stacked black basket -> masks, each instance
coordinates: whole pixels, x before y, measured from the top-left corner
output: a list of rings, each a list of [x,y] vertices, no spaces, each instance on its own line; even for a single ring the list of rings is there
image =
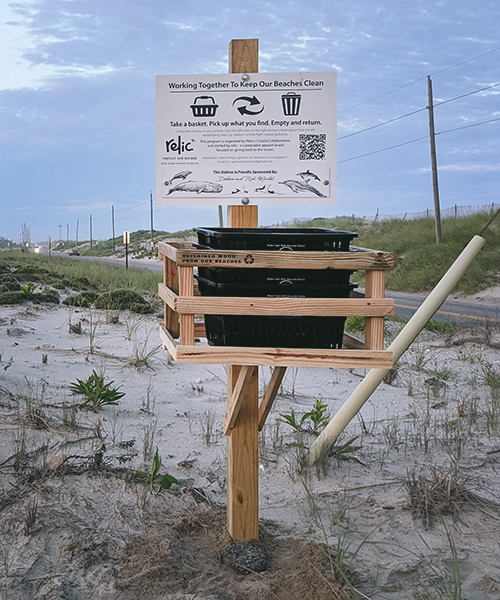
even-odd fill
[[[200,293],[205,296],[297,298],[348,298],[351,292],[357,285],[348,281],[353,271],[330,269],[280,269],[199,267],[197,276]],[[205,315],[205,322],[207,339],[210,345],[303,348],[341,348],[345,321],[345,317],[222,315]],[[196,228],[199,248],[226,250],[320,251],[348,252],[351,240],[357,237],[357,233],[323,229],[273,228],[263,229],[226,228]]]

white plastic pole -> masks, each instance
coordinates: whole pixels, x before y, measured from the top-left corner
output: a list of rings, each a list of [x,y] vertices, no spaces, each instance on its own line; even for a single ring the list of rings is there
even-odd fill
[[[387,351],[392,351],[395,364],[447,298],[485,243],[485,239],[479,236],[475,236],[466,247],[389,347]],[[308,458],[309,464],[313,464],[321,454],[322,449],[325,445],[331,446],[380,384],[390,369],[372,369],[362,381],[343,405],[311,447]]]

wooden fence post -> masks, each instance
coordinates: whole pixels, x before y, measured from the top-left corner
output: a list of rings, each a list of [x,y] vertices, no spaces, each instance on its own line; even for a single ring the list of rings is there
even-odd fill
[[[228,433],[227,466],[227,521],[228,531],[235,541],[245,541],[259,538],[258,519],[259,494],[258,487],[258,367],[255,367],[242,402],[234,427]],[[258,39],[232,40],[229,46],[229,73],[247,73],[258,72]],[[227,227],[258,228],[258,206],[228,205]],[[231,364],[227,369],[228,375],[227,392],[229,404],[241,367]]]

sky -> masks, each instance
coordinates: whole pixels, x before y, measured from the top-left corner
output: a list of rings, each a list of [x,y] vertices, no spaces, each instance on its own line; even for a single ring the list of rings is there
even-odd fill
[[[105,0],[20,0],[8,3],[4,0],[0,5],[0,235],[19,242],[23,225],[30,229],[32,241],[75,239],[78,222],[79,240],[89,239],[91,214],[93,239],[106,239],[112,236],[111,210],[114,206],[116,233],[150,228],[150,191],[155,189],[155,76],[228,73],[228,46],[231,39],[259,38],[259,71],[264,73],[337,72],[338,171],[337,204],[329,206],[280,206],[259,208],[259,224],[268,225],[299,217],[389,214],[423,211],[434,206],[429,136],[427,75],[432,78],[440,202],[442,208],[499,203],[500,163],[500,3],[494,0],[412,0],[350,0],[273,0],[217,0]],[[217,207],[154,206],[154,228],[173,232],[194,226],[218,226]]]

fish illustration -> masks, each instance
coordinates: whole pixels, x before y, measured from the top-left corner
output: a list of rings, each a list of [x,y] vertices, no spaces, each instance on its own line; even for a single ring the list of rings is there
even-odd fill
[[[201,194],[202,193],[220,193],[224,187],[221,184],[203,181],[186,181],[176,185],[176,186],[168,190],[168,195],[175,192],[184,192]]]
[[[167,186],[168,186],[172,184],[174,180],[179,179],[184,179],[184,180],[193,172],[189,171],[183,171],[178,173],[170,180],[168,180],[163,183]]]
[[[310,172],[309,168],[306,172],[302,172],[297,174],[297,176],[299,176],[304,180],[308,181],[311,179],[315,179],[319,181],[320,181],[320,178],[314,173]]]
[[[327,197],[314,187],[302,181],[294,180],[287,180],[282,182],[277,183],[282,184],[288,186],[294,193],[305,192],[310,192],[320,197]]]

